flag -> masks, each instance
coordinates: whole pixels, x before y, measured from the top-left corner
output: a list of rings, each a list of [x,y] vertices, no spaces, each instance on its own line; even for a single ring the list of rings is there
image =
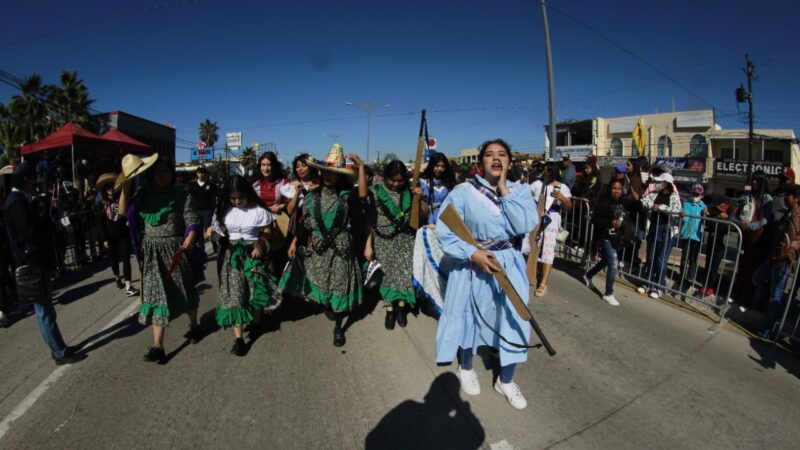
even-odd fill
[[[647,139],[647,135],[642,124],[641,120],[638,120],[632,132],[633,142],[638,150],[640,154],[643,154],[645,146]]]

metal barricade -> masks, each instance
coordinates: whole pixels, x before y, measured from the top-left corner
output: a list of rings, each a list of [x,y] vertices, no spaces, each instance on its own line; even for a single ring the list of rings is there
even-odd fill
[[[96,221],[93,212],[86,210],[73,213],[68,213],[59,219],[53,247],[60,268],[67,270],[77,270],[90,259],[94,260],[100,254]]]
[[[783,306],[779,320],[776,324],[765,324],[774,328],[772,330],[775,337],[773,344],[777,343],[787,339],[793,342],[800,341],[800,302],[797,297],[797,291],[800,286],[798,282],[798,276],[800,276],[800,264],[798,264],[787,281],[783,292],[782,301]],[[769,297],[763,300],[769,301]]]
[[[719,316],[719,322],[710,328],[711,333],[719,331],[726,318],[742,251],[743,235],[738,225],[728,220],[677,213],[662,212],[652,215],[655,219],[650,221],[651,213],[643,211],[636,216],[636,230],[646,229],[644,236],[639,232],[636,239],[624,247],[619,258],[622,263],[617,275],[634,281],[641,293],[656,291],[658,296],[668,294],[679,300],[696,302],[709,308]],[[702,240],[698,241],[689,236],[682,238],[683,227],[689,226],[690,221],[699,221],[698,226],[702,228]]]
[[[560,233],[564,232],[568,233],[564,240],[559,240],[556,249],[556,257],[584,266],[589,260],[589,254],[588,250],[594,237],[594,229],[591,219],[591,204],[589,200],[584,198],[572,197],[572,208],[568,211],[561,213],[561,228]]]

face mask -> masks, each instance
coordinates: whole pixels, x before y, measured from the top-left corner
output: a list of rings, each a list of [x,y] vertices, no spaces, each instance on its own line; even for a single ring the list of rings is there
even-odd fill
[[[701,197],[699,196],[693,196],[692,198],[692,202],[695,203],[699,203],[701,199]]]

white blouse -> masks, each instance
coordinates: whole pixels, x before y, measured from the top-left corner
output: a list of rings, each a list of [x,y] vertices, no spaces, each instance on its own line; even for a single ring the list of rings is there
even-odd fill
[[[224,223],[228,231],[230,241],[236,241],[241,239],[249,241],[258,240],[262,229],[271,224],[274,218],[273,214],[260,206],[254,206],[245,208],[231,207],[227,212],[225,216]]]

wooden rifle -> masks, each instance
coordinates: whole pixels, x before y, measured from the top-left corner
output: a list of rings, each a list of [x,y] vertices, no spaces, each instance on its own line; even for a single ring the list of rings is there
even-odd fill
[[[428,134],[426,116],[426,111],[424,108],[421,112],[421,120],[418,141],[415,163],[414,164],[413,176],[411,186],[412,191],[419,186],[419,180],[421,167],[421,163],[423,158],[423,142],[427,148],[427,144]],[[412,202],[409,221],[409,226],[416,230],[421,226],[420,215],[420,197],[415,195],[412,198]]]

